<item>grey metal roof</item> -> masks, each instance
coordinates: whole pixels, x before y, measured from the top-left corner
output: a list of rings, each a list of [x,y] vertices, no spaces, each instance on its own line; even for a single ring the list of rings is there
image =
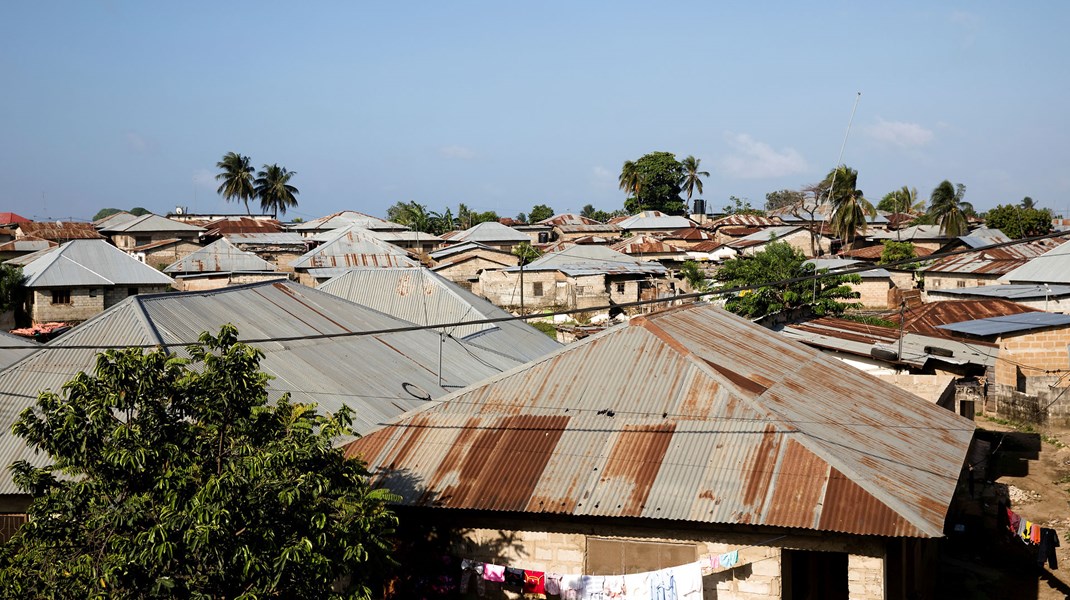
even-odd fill
[[[918,225],[907,227],[897,231],[877,231],[867,234],[868,239],[876,240],[917,241],[945,241],[953,238],[942,231],[938,225]]]
[[[658,262],[641,260],[599,245],[575,245],[558,252],[545,254],[523,268],[527,271],[559,271],[571,276],[606,274],[664,275],[668,270]],[[518,271],[520,267],[508,267],[505,271]]]
[[[434,260],[440,260],[447,257],[473,250],[483,250],[496,253],[511,255],[509,252],[480,243],[470,241],[456,244],[454,244],[434,251],[428,254]]]
[[[291,265],[296,269],[303,269],[372,266],[377,267],[400,266],[415,267],[420,266],[418,262],[410,258],[405,251],[381,239],[370,231],[354,225],[350,225],[343,228],[329,241],[311,250],[295,260]]]
[[[696,224],[686,217],[670,215],[665,214],[658,211],[643,211],[615,223],[621,230],[652,230],[657,229],[674,230],[689,227],[694,227]]]
[[[296,246],[304,246],[306,238],[302,237],[299,233],[289,232],[280,232],[276,233],[260,233],[228,234],[224,236],[236,245],[271,245],[283,246],[287,245]]]
[[[412,324],[320,291],[289,282],[273,282],[202,292],[173,293],[133,296],[79,326],[0,373],[0,465],[22,458],[41,465],[45,458],[32,452],[9,432],[20,411],[33,404],[40,390],[58,390],[79,371],[92,369],[97,351],[66,346],[120,346],[134,344],[182,343],[195,341],[202,331],[216,331],[225,323],[235,324],[243,340],[346,333],[404,327]],[[266,354],[260,368],[272,377],[267,386],[273,400],[288,392],[296,403],[317,403],[321,410],[335,412],[344,404],[354,409],[354,429],[359,433],[369,433],[377,424],[459,388],[520,364],[515,360],[453,338],[442,340],[434,331],[413,331],[375,335],[259,342],[254,345]],[[6,469],[0,476],[0,494],[17,493]],[[439,381],[440,347],[442,386]]]
[[[355,211],[346,210],[335,213],[306,222],[289,225],[289,230],[303,232],[337,229],[353,225],[366,229],[378,231],[406,230],[408,227],[376,217]]]
[[[174,280],[157,270],[139,261],[103,240],[72,240],[43,253],[36,259],[23,266],[23,272],[27,277],[25,287],[58,287],[130,285],[172,285]]]
[[[952,288],[929,290],[928,294],[952,295],[970,297],[981,297],[1000,298],[1010,300],[1035,300],[1049,298],[1058,298],[1070,296],[1070,285],[1020,284],[998,284],[992,285],[958,288]]]
[[[1070,284],[1070,242],[1065,242],[1004,275],[1003,279],[1011,283],[1029,283]]]
[[[731,240],[723,245],[731,247],[745,247],[777,240],[797,231],[805,231],[804,227],[796,225],[787,225],[763,228],[759,231],[737,239]]]
[[[227,238],[222,238],[182,258],[163,269],[165,273],[191,273],[253,271],[259,272],[276,270],[275,265],[262,259],[255,254],[243,251],[234,246]]]
[[[531,237],[510,227],[494,221],[480,223],[468,229],[456,233],[448,239],[455,242],[477,242],[484,243],[507,242],[531,242]]]
[[[980,336],[995,336],[1010,333],[1017,333],[1037,329],[1070,325],[1070,315],[1051,313],[1039,311],[967,321],[938,326],[939,328],[956,333]]]
[[[100,230],[104,233],[137,233],[160,232],[176,232],[197,233],[204,232],[205,228],[173,220],[150,213],[128,220],[117,223],[110,223]]]
[[[1011,241],[1009,237],[1000,230],[995,228],[981,227],[957,238],[961,241],[968,247],[975,248]]]
[[[425,268],[359,268],[350,270],[320,285],[318,289],[415,324],[428,325],[507,317],[512,316],[488,301]],[[501,323],[462,325],[450,328],[445,333],[452,336],[525,362],[542,356],[559,348],[559,344],[523,321],[506,321]]]
[[[404,504],[429,506],[436,510],[467,509],[603,517],[621,517],[779,527],[891,536],[939,537],[975,428],[975,423],[820,353],[714,307],[694,305],[639,318],[461,391],[393,421],[347,446],[347,455],[366,459],[376,481],[399,494]]]
[[[137,216],[125,211],[121,211],[102,218],[93,222],[94,226],[99,230],[111,226],[115,226],[138,218]]]
[[[39,343],[21,336],[13,335],[6,332],[0,331],[0,370],[1,370],[22,359],[42,347]]]
[[[865,261],[848,259],[830,258],[816,258],[805,261],[806,264],[813,264],[818,271],[825,269],[833,271],[855,267],[865,264]],[[869,278],[887,278],[891,276],[888,270],[881,268],[875,268],[857,274],[864,279]]]

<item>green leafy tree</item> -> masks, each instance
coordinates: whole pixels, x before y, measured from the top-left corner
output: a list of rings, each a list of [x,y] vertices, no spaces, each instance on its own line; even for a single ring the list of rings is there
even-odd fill
[[[765,211],[772,211],[784,208],[789,208],[793,206],[800,205],[806,200],[806,194],[801,191],[784,189],[772,192],[766,193]]]
[[[234,152],[228,152],[216,166],[222,171],[216,175],[216,181],[222,181],[217,191],[227,201],[240,201],[244,203],[248,214],[250,214],[248,203],[250,199],[256,197],[256,193],[253,174],[254,170],[248,156],[244,156]]]
[[[92,218],[92,221],[97,221],[104,218],[124,211],[120,209],[114,208],[103,208],[96,213]]]
[[[1025,208],[1019,205],[1007,204],[1009,205],[999,205],[985,213],[985,222],[988,227],[998,229],[1012,239],[1016,239],[1044,235],[1052,231],[1052,213],[1049,209]]]
[[[428,211],[426,206],[413,201],[406,203],[399,202],[387,209],[387,219],[393,222],[406,226],[415,231],[431,233],[435,230],[435,220],[434,213]]]
[[[81,372],[58,393],[42,392],[35,407],[22,412],[13,433],[50,458],[50,465],[38,468],[22,461],[11,466],[16,484],[35,499],[28,510],[29,520],[0,551],[0,597],[12,598],[367,598],[388,563],[388,545],[396,520],[384,504],[392,497],[369,488],[363,464],[345,458],[332,440],[349,433],[350,411],[323,416],[311,405],[267,401],[266,376],[258,370],[262,352],[238,342],[234,326],[224,326],[217,336],[202,334],[200,344],[187,347],[188,359],[177,358],[160,349],[146,353],[139,349],[109,350],[98,357],[94,376]]]
[[[540,257],[542,255],[541,251],[533,246],[528,242],[521,242],[512,248],[512,253],[520,259],[520,263],[525,265]]]
[[[456,228],[456,220],[453,216],[451,209],[448,207],[441,213],[431,212],[433,234],[441,235],[447,232],[452,231]]]
[[[724,214],[729,215],[737,214],[744,215],[753,215],[764,216],[765,212],[761,210],[753,208],[748,199],[741,199],[735,196],[730,196],[728,205],[723,208]]]
[[[696,262],[692,260],[686,260],[680,267],[679,272],[692,290],[696,292],[703,292],[708,291],[710,287],[710,283],[706,274]]]
[[[820,185],[823,192],[822,197],[830,200],[832,210],[830,228],[834,235],[848,243],[852,243],[860,232],[864,233],[868,226],[867,217],[875,216],[876,210],[857,187],[857,171],[845,165],[841,165],[829,173]]]
[[[500,220],[500,217],[496,211],[487,211],[483,212],[472,212],[471,219],[474,225],[485,222],[495,222]]]
[[[10,265],[5,264],[0,266],[0,312],[4,312],[17,308],[21,301],[24,292],[22,285],[26,279],[20,266]]]
[[[950,237],[955,237],[963,235],[968,232],[968,223],[967,218],[973,211],[972,205],[964,201],[965,186],[961,184],[953,186],[950,181],[944,180],[933,191],[930,198],[929,213],[935,223],[939,225],[941,232]]]
[[[296,207],[298,203],[296,196],[300,193],[298,189],[289,183],[296,173],[276,164],[269,165],[265,164],[262,170],[257,173],[257,177],[254,181],[255,192],[261,203],[261,209],[265,212],[270,210],[273,218],[285,213],[287,209]]]
[[[537,223],[543,220],[553,217],[555,214],[554,209],[544,204],[539,204],[532,207],[528,214],[529,223]]]
[[[594,215],[598,212],[592,204],[587,204],[583,206],[580,212],[580,216],[588,218],[594,219]]]
[[[636,161],[625,161],[619,180],[620,188],[633,196],[625,200],[624,209],[631,213],[647,210],[656,210],[671,214],[686,214],[687,207],[680,195],[684,172],[683,166],[670,152],[654,152],[645,155]]]
[[[681,162],[683,173],[682,189],[687,193],[687,206],[690,208],[693,191],[697,190],[700,195],[703,193],[703,183],[701,178],[710,176],[709,172],[700,170],[700,164],[701,160],[689,155]]]
[[[516,222],[521,223],[528,223],[528,217],[526,213],[520,211],[514,219]]]
[[[882,243],[884,247],[879,262],[881,264],[894,263],[900,261],[912,259],[917,257],[916,250],[914,244],[910,242],[903,242],[886,240]]]
[[[1020,204],[1021,208],[1030,209],[1036,208],[1035,202],[1030,196],[1025,196]]]
[[[813,264],[807,264],[803,254],[785,242],[775,242],[768,243],[765,249],[749,257],[745,256],[727,260],[714,277],[727,287],[761,286],[755,289],[743,291],[728,299],[725,306],[728,310],[745,317],[756,318],[809,305],[817,315],[842,315],[846,310],[861,308],[862,304],[848,301],[860,297],[848,284],[862,281],[857,274],[845,275],[832,274],[819,278],[815,284],[813,280],[805,280],[781,285],[762,285],[772,282],[815,275]]]
[[[148,209],[141,207],[135,207],[127,211],[132,215],[137,217],[152,213]]]

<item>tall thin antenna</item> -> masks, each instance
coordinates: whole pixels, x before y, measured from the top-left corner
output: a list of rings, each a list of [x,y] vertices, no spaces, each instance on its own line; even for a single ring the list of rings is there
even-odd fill
[[[861,92],[856,92],[856,98],[851,113],[848,124],[835,167],[833,171],[828,194],[825,201],[826,205],[831,202],[831,196],[834,190],[835,183],[839,168],[842,163],[843,156],[848,138],[853,124],[853,120],[861,97]],[[818,277],[814,277],[813,284],[812,302],[817,303],[817,297]],[[831,211],[828,209],[822,222],[822,230],[831,216]],[[819,237],[818,247],[817,250],[819,255],[823,253]],[[817,270],[815,264],[815,275]]]

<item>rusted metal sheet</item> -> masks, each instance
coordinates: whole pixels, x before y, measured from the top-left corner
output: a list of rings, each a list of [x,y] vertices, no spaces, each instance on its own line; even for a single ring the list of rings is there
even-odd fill
[[[733,214],[721,218],[707,224],[705,227],[712,230],[716,230],[725,227],[765,228],[783,225],[783,223],[779,218],[756,215],[738,214]]]
[[[658,238],[651,235],[635,235],[609,247],[615,251],[632,256],[643,255],[677,255],[681,257],[686,257],[685,249],[674,246]]]
[[[295,260],[292,265],[295,269],[302,270],[327,267],[418,267],[419,263],[398,247],[382,240],[370,231],[353,226],[349,226],[340,231],[326,243],[311,250]]]
[[[1036,311],[1034,309],[1012,301],[1000,299],[984,299],[982,300],[950,300],[927,303],[906,312],[903,318],[903,328],[907,331],[940,337],[946,337],[950,334],[938,326],[973,320],[1018,314]],[[887,317],[898,324],[900,317],[898,313]]]
[[[1004,275],[1022,266],[1057,246],[1062,240],[1046,239],[1038,241],[944,257],[925,269],[925,272],[988,275]]]
[[[401,493],[406,503],[465,509],[519,511],[612,517],[634,517],[824,529],[860,534],[938,536],[972,435],[973,423],[716,308],[703,305],[671,309],[585,339],[547,357],[460,392],[349,444],[347,453],[366,457],[377,480]]]
[[[222,238],[182,258],[163,269],[165,273],[202,273],[275,271],[276,267],[253,253],[244,251],[236,247],[226,238]]]

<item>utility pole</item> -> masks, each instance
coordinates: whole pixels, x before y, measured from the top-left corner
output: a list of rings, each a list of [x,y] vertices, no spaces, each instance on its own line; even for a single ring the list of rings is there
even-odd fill
[[[906,303],[905,300],[901,302],[899,320],[899,324],[900,326],[897,358],[902,364],[903,360],[903,347],[904,327]]]

